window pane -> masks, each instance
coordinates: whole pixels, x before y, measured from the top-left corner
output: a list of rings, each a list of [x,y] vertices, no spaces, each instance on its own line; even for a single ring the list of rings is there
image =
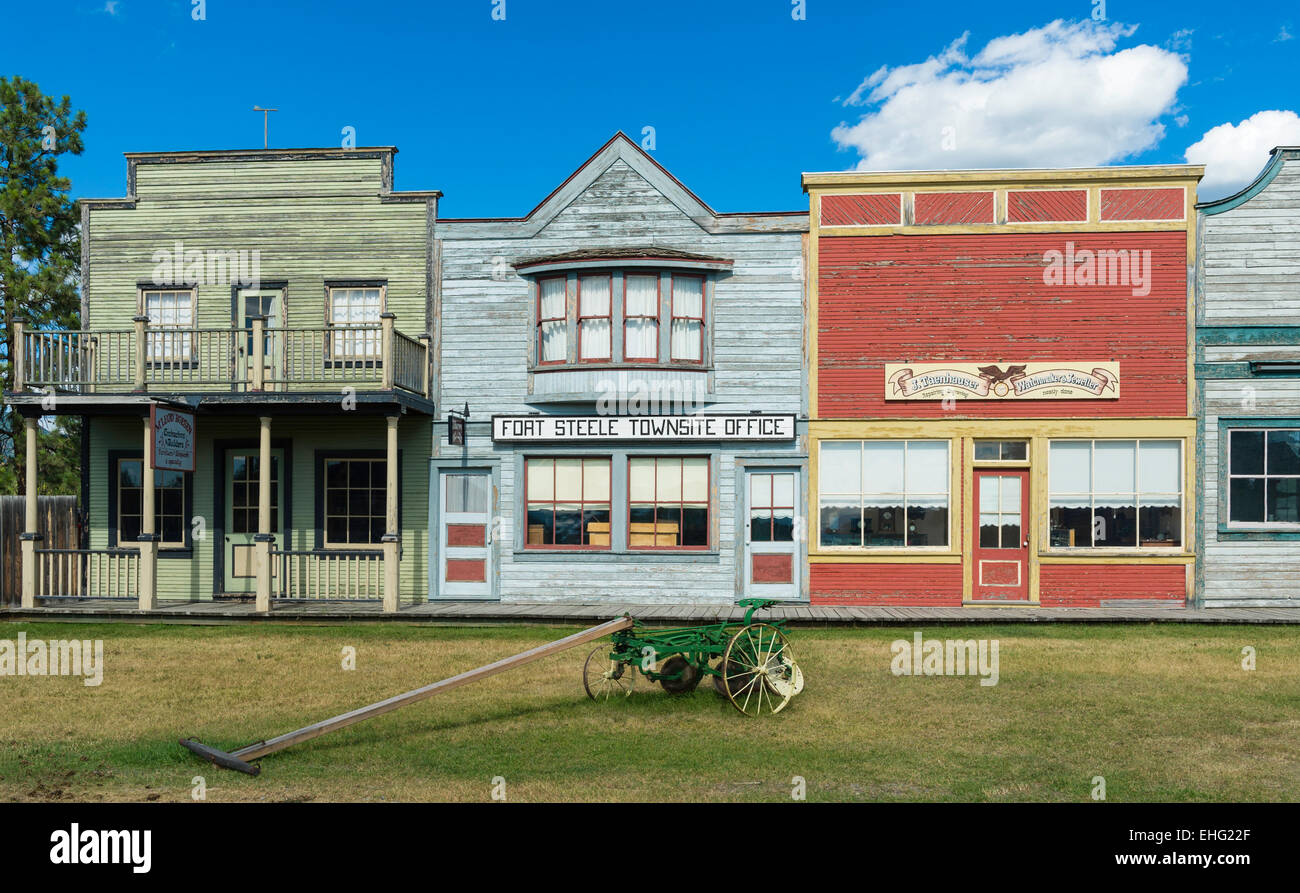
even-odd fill
[[[581,354],[584,359],[609,359],[611,355],[611,328],[609,319],[588,319],[581,322]]]
[[[556,362],[565,360],[567,356],[567,330],[565,321],[561,321],[542,323],[541,356],[541,362]]]
[[[560,503],[555,506],[554,521],[555,545],[583,545],[582,513],[579,506],[575,504]]]
[[[1136,444],[1132,441],[1098,441],[1094,444],[1095,454],[1094,471],[1095,477],[1094,492],[1124,494],[1136,491]]]
[[[1091,443],[1086,441],[1055,441],[1050,444],[1049,475],[1049,489],[1052,494],[1079,493],[1091,493]]]
[[[555,459],[555,499],[561,501],[570,501],[577,502],[582,500],[582,459]]]
[[[750,483],[750,507],[755,508],[762,508],[769,507],[773,504],[772,495],[772,483],[773,475],[769,474],[751,473],[749,477]]]
[[[1264,474],[1264,431],[1253,431],[1235,430],[1230,432],[1231,474]]]
[[[997,460],[1001,458],[999,446],[999,442],[995,441],[976,441],[974,447],[974,458],[977,460]]]
[[[526,463],[527,483],[527,500],[544,500],[548,501],[554,498],[553,480],[554,470],[553,460],[543,459],[527,459]]]
[[[1050,542],[1052,547],[1083,547],[1092,545],[1093,522],[1091,506],[1088,499],[1053,498],[1050,507]]]
[[[1026,441],[1007,441],[1002,443],[1001,456],[1002,460],[1010,460],[1017,461],[1026,459],[1028,445]]]
[[[858,494],[861,490],[861,444],[856,441],[846,442],[824,441],[820,444],[819,475],[819,489],[824,493],[849,493]]]
[[[673,320],[671,330],[671,358],[675,360],[698,361],[702,360],[702,325],[699,321],[687,320]]]
[[[138,488],[142,486],[142,460],[125,460],[119,463],[119,478],[120,486]]]
[[[948,511],[945,497],[940,495],[919,497],[909,495],[909,504],[907,510],[908,529],[907,536],[907,545],[919,547],[932,546],[947,546]]]
[[[987,514],[997,515],[999,509],[1000,502],[999,495],[999,482],[997,478],[985,476],[978,479],[979,501],[979,511],[982,515]],[[981,519],[981,524],[985,523]]]
[[[1002,492],[1000,512],[1019,514],[1021,507],[1021,481],[1019,477],[1008,476],[1001,479],[1001,488]]]
[[[610,502],[610,461],[601,459],[588,459],[583,461],[583,499],[587,502]]]
[[[940,493],[948,490],[948,443],[942,442],[910,441],[907,448],[906,488],[908,492]]]
[[[655,359],[658,354],[658,327],[656,321],[649,319],[629,319],[626,323],[626,330],[624,346],[624,356],[628,359]]]
[[[1269,478],[1267,484],[1267,522],[1294,523],[1300,522],[1300,478]]]
[[[1104,547],[1137,546],[1137,528],[1136,507],[1130,502],[1123,499],[1105,500],[1098,498],[1095,505],[1094,518],[1094,545]]]
[[[541,506],[528,506],[528,525],[526,545],[554,545],[553,514],[549,505]]]
[[[692,277],[674,276],[672,286],[672,316],[677,317],[686,317],[703,318],[703,279]]]
[[[562,278],[542,279],[540,286],[541,291],[540,318],[545,319],[566,318],[566,280]]]
[[[1269,431],[1267,435],[1267,474],[1272,475],[1300,475],[1300,429]]]
[[[446,508],[447,512],[466,513],[484,513],[488,511],[490,483],[489,474],[453,474],[446,476]]]
[[[1181,458],[1180,441],[1142,441],[1139,446],[1139,481],[1143,493],[1175,493],[1181,491]]]
[[[862,444],[863,493],[893,493],[900,494],[904,491],[905,481],[904,469],[905,459],[905,443],[900,441],[893,442],[867,441]]]
[[[702,506],[684,506],[681,512],[681,533],[680,546],[702,547],[708,545],[708,537],[707,508]]]
[[[1146,546],[1175,547],[1181,545],[1181,512],[1178,499],[1173,497],[1144,502],[1140,510],[1139,526],[1140,544]]]
[[[772,540],[772,520],[770,510],[766,509],[751,510],[750,521],[750,541],[755,542],[768,542]]]
[[[862,546],[862,531],[861,510],[856,500],[850,504],[823,499],[820,509],[820,541],[822,546]]]
[[[630,499],[635,502],[653,502],[655,495],[655,461],[651,458],[631,458],[629,464],[629,487]]]
[[[1265,518],[1264,492],[1264,478],[1260,478],[1234,478],[1230,480],[1229,493],[1230,520],[1236,522],[1263,522]]]
[[[708,486],[709,474],[709,460],[705,458],[687,458],[682,460],[683,464],[683,500],[690,502],[707,502],[709,498]]]
[[[659,503],[670,502],[679,502],[682,498],[682,461],[675,459],[659,459],[657,463],[657,491],[656,499]]]
[[[863,508],[862,527],[865,545],[887,547],[905,545],[906,520],[904,516],[904,510],[901,500],[882,497],[874,500],[869,499]]]
[[[795,503],[794,495],[795,481],[795,475],[790,473],[780,473],[772,476],[773,484],[773,493],[772,504],[781,507],[793,507]]]
[[[981,513],[979,521],[979,548],[997,548],[999,544],[999,516],[995,514],[985,514]]]
[[[794,536],[794,517],[792,509],[784,509],[778,508],[773,511],[772,532],[772,540],[782,542],[793,542]]]
[[[655,275],[645,275],[627,274],[626,279],[626,302],[625,315],[630,316],[658,316],[658,287],[659,277]]]
[[[609,276],[601,275],[597,276],[584,276],[580,278],[579,289],[579,315],[586,317],[610,315],[610,292],[611,284]]]

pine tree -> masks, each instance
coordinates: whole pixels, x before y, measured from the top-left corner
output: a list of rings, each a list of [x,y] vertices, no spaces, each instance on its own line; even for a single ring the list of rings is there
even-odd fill
[[[80,246],[79,218],[76,203],[69,197],[70,180],[57,174],[60,155],[81,155],[85,113],[73,110],[68,96],[56,100],[43,94],[37,84],[17,76],[10,80],[0,75],[0,324],[3,328],[3,352],[0,356],[0,377],[7,392],[13,389],[13,322],[20,317],[32,328],[77,328],[79,316],[78,286]],[[75,493],[80,474],[80,419],[59,416],[38,431],[40,493]],[[8,405],[0,415],[0,493],[23,492],[24,438],[20,436],[22,421]]]

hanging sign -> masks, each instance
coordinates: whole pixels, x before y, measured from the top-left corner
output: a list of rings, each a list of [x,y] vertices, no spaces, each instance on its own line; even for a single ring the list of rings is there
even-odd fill
[[[178,411],[156,404],[150,404],[150,424],[153,432],[152,467],[157,470],[167,470],[193,472],[195,468],[195,451],[196,439],[195,416],[191,413]]]
[[[586,416],[493,416],[493,442],[610,441],[788,441],[795,439],[795,416],[791,414],[755,414],[728,415]]]
[[[1119,362],[1049,362],[1001,364],[957,363],[910,363],[885,365],[886,400],[986,399],[991,400],[1078,399],[1118,399],[1120,395],[1120,373]]]

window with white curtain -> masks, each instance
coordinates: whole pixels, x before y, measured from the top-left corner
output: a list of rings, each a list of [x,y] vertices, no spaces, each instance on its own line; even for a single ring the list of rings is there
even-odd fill
[[[579,278],[579,335],[580,359],[586,361],[610,360],[612,356],[611,347],[611,277],[606,274],[596,275],[584,275]]]
[[[672,297],[670,341],[671,345],[670,355],[673,362],[703,363],[704,291],[704,281],[702,277],[674,275],[672,282]]]
[[[658,361],[659,320],[659,276],[655,274],[629,274],[625,278],[624,329],[624,359],[631,361]]]
[[[147,339],[147,358],[149,362],[191,362],[194,358],[194,334],[191,330],[194,326],[194,292],[189,290],[144,291],[142,298],[144,315],[148,316],[149,335]]]
[[[538,363],[564,363],[567,358],[567,292],[565,277],[553,277],[540,280],[538,286]]]
[[[1182,442],[1178,440],[1055,440],[1049,445],[1049,518],[1051,546],[1060,548],[1181,547],[1182,541]]]
[[[330,287],[329,294],[328,323],[333,332],[331,342],[333,359],[370,360],[379,358],[381,354],[379,323],[383,307],[382,289],[377,287],[360,288],[340,287]]]
[[[949,441],[942,440],[869,440],[865,441],[822,441],[819,447],[819,541],[821,547],[892,548],[946,547],[949,542],[950,488]]]

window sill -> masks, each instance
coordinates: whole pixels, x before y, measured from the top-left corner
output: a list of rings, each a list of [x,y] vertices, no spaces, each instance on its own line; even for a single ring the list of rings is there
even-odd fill
[[[571,363],[558,363],[529,366],[529,373],[545,373],[565,371],[589,371],[593,370],[620,371],[634,370],[639,371],[681,371],[710,372],[714,370],[713,365],[700,363],[645,361],[582,361]]]
[[[1216,531],[1216,538],[1220,541],[1237,541],[1260,540],[1289,541],[1300,540],[1300,525],[1287,527],[1227,527],[1220,525]]]
[[[1082,560],[1116,558],[1166,558],[1184,560],[1191,560],[1195,558],[1194,553],[1189,552],[1180,547],[1156,548],[1125,547],[1107,548],[1078,547],[1074,549],[1052,549],[1039,552],[1039,560],[1045,563],[1068,563]]]

